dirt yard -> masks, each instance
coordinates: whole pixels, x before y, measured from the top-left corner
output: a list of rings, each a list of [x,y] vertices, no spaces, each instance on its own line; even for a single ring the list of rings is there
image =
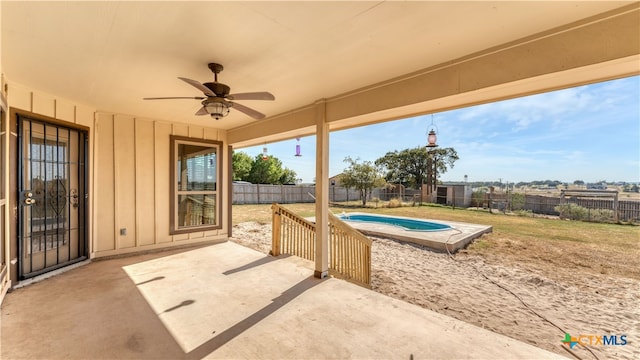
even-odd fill
[[[373,290],[473,324],[569,357],[576,356],[582,359],[636,359],[640,357],[640,292],[638,244],[627,251],[627,256],[619,256],[608,247],[590,245],[591,253],[571,242],[543,242],[535,244],[525,237],[517,236],[511,228],[498,226],[493,233],[485,236],[457,254],[437,253],[416,245],[380,238],[373,238],[372,256]],[[271,248],[271,227],[268,221],[245,221],[236,223],[233,229],[233,241],[266,254]],[[576,346],[569,352],[562,342],[566,332],[573,336],[586,335],[626,335],[628,343],[623,346]]]

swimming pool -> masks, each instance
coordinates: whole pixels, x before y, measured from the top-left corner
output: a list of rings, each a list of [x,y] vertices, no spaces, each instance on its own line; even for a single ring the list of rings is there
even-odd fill
[[[416,231],[423,232],[448,230],[453,228],[449,225],[417,219],[397,217],[366,214],[348,214],[344,213],[338,216],[342,221],[350,221],[366,223],[374,223],[397,226],[409,231]]]

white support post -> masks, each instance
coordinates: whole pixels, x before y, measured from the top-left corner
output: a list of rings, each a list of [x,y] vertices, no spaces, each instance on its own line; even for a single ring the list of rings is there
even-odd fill
[[[316,179],[315,183],[316,197],[315,208],[316,230],[315,269],[314,276],[318,278],[325,278],[328,274],[328,233],[329,189],[328,185],[329,179],[328,171],[329,167],[329,127],[326,121],[326,99],[316,103]]]

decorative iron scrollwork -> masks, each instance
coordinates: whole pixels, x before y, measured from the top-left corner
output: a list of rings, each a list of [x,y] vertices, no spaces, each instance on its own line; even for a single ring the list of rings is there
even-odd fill
[[[63,212],[66,207],[67,203],[67,193],[64,181],[58,178],[55,182],[51,182],[48,191],[47,197],[49,197],[49,202],[51,207],[55,213],[59,217]]]

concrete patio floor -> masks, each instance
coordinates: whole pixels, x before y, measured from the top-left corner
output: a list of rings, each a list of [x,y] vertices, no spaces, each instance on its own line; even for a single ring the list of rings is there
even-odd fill
[[[309,262],[292,256],[271,257],[230,242],[200,247],[134,256],[93,262],[7,294],[3,304],[0,330],[2,359],[192,359],[211,358],[278,359],[420,359],[431,358],[528,359],[563,358],[558,355],[524,343],[395,299],[338,279],[315,279]]]

